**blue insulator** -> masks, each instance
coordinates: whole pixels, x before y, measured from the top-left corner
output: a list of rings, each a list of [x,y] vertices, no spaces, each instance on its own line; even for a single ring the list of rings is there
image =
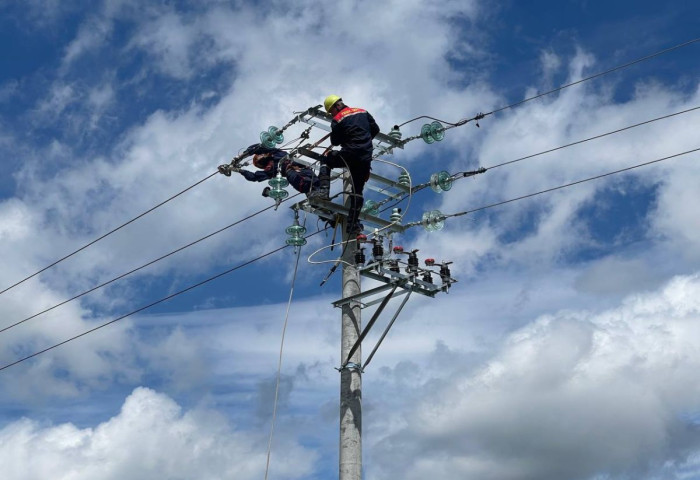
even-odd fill
[[[452,188],[453,180],[452,176],[448,172],[444,171],[440,171],[431,175],[430,179],[430,183],[431,189],[437,193],[442,193],[443,191],[447,191]]]
[[[288,235],[293,236],[303,236],[306,232],[306,228],[298,223],[298,221],[294,221],[296,222],[292,225],[286,228],[285,231]]]
[[[268,196],[274,199],[275,200],[281,200],[287,197],[288,197],[289,193],[285,190],[281,188],[273,188],[268,192]]]
[[[378,215],[378,210],[379,206],[376,201],[371,200],[367,200],[364,204],[361,211],[369,215],[376,216]]]
[[[424,124],[421,129],[421,137],[427,144],[431,144],[434,143],[435,139],[432,135],[432,129],[431,124]]]
[[[269,148],[274,148],[276,144],[275,140],[272,137],[268,131],[263,131],[260,135],[260,141],[262,146]]]
[[[306,245],[307,241],[304,237],[300,237],[292,236],[287,239],[286,242],[287,245],[294,246],[296,247]]]
[[[402,220],[401,209],[399,208],[393,208],[390,217],[391,222],[398,223]]]
[[[397,184],[404,186],[409,187],[411,182],[410,180],[410,176],[408,174],[404,173],[399,175]]]
[[[422,217],[421,223],[424,228],[428,231],[439,231],[444,227],[444,223],[445,215],[438,210],[433,210],[424,213]]]
[[[440,141],[444,139],[445,135],[445,128],[439,121],[435,121],[430,124],[430,132],[435,141]]]
[[[285,231],[290,237],[286,240],[286,244],[292,246],[301,246],[306,244],[307,242],[303,236],[306,232],[306,228],[299,224],[298,218],[295,218],[293,224],[285,229]]]
[[[268,181],[268,184],[274,189],[280,189],[288,186],[289,184],[288,180],[286,178],[282,177],[280,173],[278,173],[278,175],[272,178]]]
[[[276,127],[275,126],[271,126],[268,128],[268,132],[272,141],[273,141],[277,144],[281,144],[284,140],[284,136],[282,131]]]

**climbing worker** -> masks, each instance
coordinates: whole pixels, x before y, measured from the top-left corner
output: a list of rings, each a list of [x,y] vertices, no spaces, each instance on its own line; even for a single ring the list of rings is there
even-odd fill
[[[322,166],[319,174],[321,194],[327,194],[330,183],[330,168],[347,168],[351,176],[352,192],[350,192],[350,200],[348,220],[346,226],[346,232],[352,234],[361,232],[363,227],[359,220],[359,214],[364,203],[363,188],[370,175],[373,148],[372,139],[378,134],[380,130],[371,114],[364,109],[347,107],[340,97],[336,95],[329,95],[324,102],[325,110],[332,116],[330,140],[332,145],[342,147],[339,151],[330,150],[321,162]]]
[[[253,182],[260,182],[269,180],[277,174],[278,168],[281,173],[297,191],[309,195],[313,192],[319,190],[319,180],[311,168],[287,158],[287,154],[282,150],[274,148],[270,148],[257,144],[253,144],[244,151],[243,156],[253,155],[252,164],[260,170],[253,172],[241,169],[237,171],[247,180]],[[270,188],[266,187],[263,191],[263,196],[268,196]]]

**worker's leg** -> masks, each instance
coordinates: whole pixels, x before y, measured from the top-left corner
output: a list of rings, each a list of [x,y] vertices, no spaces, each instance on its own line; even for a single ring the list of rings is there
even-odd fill
[[[352,189],[350,193],[350,197],[348,221],[345,229],[350,233],[354,233],[362,230],[362,226],[359,221],[359,217],[364,201],[363,192],[364,186],[369,178],[371,162],[360,161],[353,164],[350,169]]]
[[[307,193],[314,189],[319,189],[318,178],[314,175],[312,170],[308,168],[305,168],[297,170],[293,168],[289,168],[286,172],[286,177],[294,189],[295,188],[298,192]]]

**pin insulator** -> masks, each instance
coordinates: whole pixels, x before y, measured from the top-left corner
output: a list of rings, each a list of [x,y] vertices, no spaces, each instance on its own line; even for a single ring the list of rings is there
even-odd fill
[[[430,271],[426,271],[423,273],[422,280],[429,283],[433,283],[433,279]]]
[[[390,271],[398,273],[400,272],[400,269],[397,260],[389,260],[387,263]]]
[[[399,141],[402,137],[402,133],[398,125],[394,125],[392,129],[390,131],[388,135],[393,138]]]
[[[410,177],[408,174],[404,173],[399,175],[397,183],[400,185],[405,186],[410,186]]]
[[[399,223],[400,222],[402,218],[401,213],[401,209],[399,208],[393,208],[390,217],[391,222],[395,223]]]
[[[361,210],[362,213],[365,213],[369,215],[375,216],[379,215],[378,214],[379,205],[375,201],[371,200],[367,200],[364,204]]]

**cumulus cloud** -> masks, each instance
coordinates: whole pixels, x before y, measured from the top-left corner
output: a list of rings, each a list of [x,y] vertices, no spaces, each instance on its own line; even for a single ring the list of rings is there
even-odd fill
[[[92,428],[81,429],[70,423],[48,426],[26,419],[19,420],[4,427],[0,432],[0,456],[3,466],[3,477],[8,480],[57,479],[145,479],[156,478],[187,479],[191,478],[212,479],[227,477],[241,479],[261,478],[265,465],[266,444],[262,433],[242,431],[229,423],[214,411],[199,409],[185,411],[168,396],[146,388],[137,388],[126,399],[119,414]],[[295,443],[287,442],[276,452],[272,478],[304,478],[312,472],[316,457],[313,452]]]
[[[619,307],[604,311],[564,311],[543,317],[510,335],[497,355],[472,374],[457,374],[401,416],[403,427],[394,429],[378,443],[376,478],[423,478],[434,469],[448,477],[460,478],[527,479],[588,478],[600,473],[652,475],[671,461],[678,466],[692,461],[691,454],[700,446],[700,434],[690,419],[700,407],[695,377],[700,365],[700,356],[694,342],[700,332],[700,275],[676,278],[658,292],[628,297]],[[383,453],[395,461],[399,455],[404,461],[420,450],[415,462],[389,464],[382,461]]]

